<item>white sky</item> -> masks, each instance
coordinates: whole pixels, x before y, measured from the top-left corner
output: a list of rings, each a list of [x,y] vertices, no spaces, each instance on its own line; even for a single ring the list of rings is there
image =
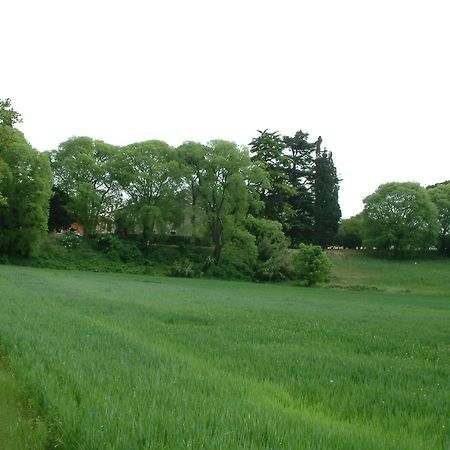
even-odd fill
[[[187,140],[207,141],[218,137],[247,145],[259,128],[291,135],[301,128],[314,141],[320,134],[327,148],[333,152],[335,164],[342,179],[340,201],[345,218],[362,210],[362,199],[386,181],[417,181],[424,185],[450,179],[450,51],[450,2],[446,0],[409,1],[399,0],[316,0],[302,1],[204,0],[128,1],[78,0],[0,0],[1,61],[0,72],[0,98],[10,97],[16,110],[22,113],[24,122],[20,127],[33,146],[40,150],[53,149],[70,136],[85,135],[119,145],[150,139],[162,139],[175,146]]]

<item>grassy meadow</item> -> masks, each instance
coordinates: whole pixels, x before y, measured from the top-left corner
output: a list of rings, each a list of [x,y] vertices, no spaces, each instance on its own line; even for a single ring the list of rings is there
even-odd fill
[[[33,422],[5,414],[4,424],[10,420],[17,435],[27,443],[15,448],[13,437],[0,442],[2,450],[21,448],[95,449],[102,450],[177,449],[379,449],[414,450],[447,449],[449,441],[450,367],[450,260],[396,262],[375,260],[356,253],[333,253],[334,269],[331,284],[335,289],[197,279],[184,279],[124,274],[82,272],[0,265],[0,350],[9,360],[0,373],[0,404],[3,392],[12,392],[34,412]],[[28,427],[34,428],[35,437],[25,439]]]

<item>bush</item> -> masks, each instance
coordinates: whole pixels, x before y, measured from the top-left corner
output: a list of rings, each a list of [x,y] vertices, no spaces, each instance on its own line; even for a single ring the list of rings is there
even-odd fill
[[[291,278],[292,272],[291,258],[288,249],[289,243],[282,230],[282,225],[276,221],[255,218],[250,216],[246,221],[245,225],[249,232],[255,236],[258,253],[255,275],[256,279],[274,281]]]
[[[270,281],[278,281],[292,278],[293,272],[292,263],[292,259],[287,249],[278,252],[271,257],[267,260],[259,264],[255,275],[257,279],[261,280]]]
[[[255,237],[246,230],[239,227],[234,227],[230,232],[230,237],[227,238],[227,241],[223,248],[221,256],[220,266],[225,267],[230,265],[229,269],[233,269],[237,272],[244,276],[253,274],[254,268],[257,260],[258,252],[255,242]]]
[[[106,254],[113,259],[120,260],[124,262],[142,262],[142,254],[135,242],[129,240],[121,239],[115,235],[107,234],[101,234],[95,241],[95,248]]]
[[[78,247],[81,243],[82,241],[82,237],[74,232],[75,231],[68,231],[61,239],[61,245],[65,247],[66,248],[74,248]]]
[[[194,264],[188,259],[181,259],[183,260],[178,260],[174,262],[170,269],[170,275],[176,277],[194,278],[200,274],[194,269]]]
[[[331,265],[326,255],[319,246],[300,244],[298,252],[294,255],[293,260],[294,271],[296,278],[302,281],[308,286],[312,286],[318,282],[325,281],[331,269]]]

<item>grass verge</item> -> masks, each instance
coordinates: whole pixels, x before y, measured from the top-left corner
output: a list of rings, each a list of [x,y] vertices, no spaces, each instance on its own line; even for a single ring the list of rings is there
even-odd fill
[[[0,355],[0,450],[45,450],[47,442],[47,428],[43,421],[36,416],[30,404],[24,401],[24,397],[18,383],[9,367],[5,358]]]

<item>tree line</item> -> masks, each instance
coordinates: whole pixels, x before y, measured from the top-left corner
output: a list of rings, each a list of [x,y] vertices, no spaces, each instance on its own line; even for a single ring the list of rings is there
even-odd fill
[[[212,261],[217,264],[231,253],[242,253],[243,258],[266,258],[266,262],[275,255],[274,248],[286,249],[289,244],[297,245],[302,242],[326,245],[331,243],[337,230],[340,217],[338,198],[339,182],[331,153],[321,147],[321,139],[309,143],[307,134],[300,131],[291,137],[266,130],[260,131],[247,148],[228,141],[214,140],[205,145],[191,140],[175,148],[162,141],[152,140],[120,147],[87,137],[73,137],[60,144],[57,150],[44,153],[36,152],[14,126],[20,119],[8,99],[1,104],[0,141],[0,252],[28,256],[34,251],[41,235],[48,227],[52,230],[67,227],[72,221],[81,224],[87,237],[95,236],[100,221],[108,220],[114,223],[115,230],[122,237],[137,236],[144,245],[152,245],[156,234],[166,234],[169,226],[183,231],[195,243],[201,242],[212,246]]]
[[[364,211],[355,217],[341,221],[341,213],[338,200],[339,180],[331,152],[322,147],[322,137],[310,142],[308,134],[300,131],[289,137],[267,130],[259,131],[246,148],[229,141],[214,140],[206,144],[190,141],[175,148],[162,141],[151,140],[120,147],[87,137],[73,137],[60,144],[56,150],[43,153],[35,151],[15,125],[21,122],[21,116],[12,108],[10,100],[0,100],[0,252],[4,254],[28,256],[35,252],[42,236],[48,230],[67,229],[72,222],[82,225],[86,236],[91,237],[97,235],[99,223],[109,222],[118,236],[139,241],[142,247],[149,247],[161,236],[173,229],[188,237],[189,244],[211,246],[211,264],[219,264],[224,261],[245,262],[250,266],[257,265],[262,278],[281,277],[287,271],[288,247],[311,243],[324,247],[337,244],[348,247],[364,247],[396,253],[433,247],[444,253],[450,253],[450,183],[441,183],[426,189],[415,183],[387,183],[365,199]]]
[[[381,185],[375,192],[364,199],[364,210],[359,214],[353,217],[342,221],[336,240],[342,245],[349,248],[365,247],[371,250],[375,250],[384,254],[388,253],[396,256],[400,256],[434,249],[442,254],[450,256],[450,180],[425,188],[414,182],[392,182]]]

